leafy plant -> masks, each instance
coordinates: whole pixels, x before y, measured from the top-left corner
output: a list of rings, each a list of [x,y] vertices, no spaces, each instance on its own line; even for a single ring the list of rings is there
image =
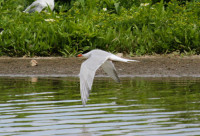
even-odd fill
[[[54,11],[27,14],[22,11],[33,1],[19,0],[11,0],[7,1],[1,0],[0,5],[1,14],[0,15],[0,27],[5,29],[0,38],[0,55],[15,56],[48,56],[52,55],[73,56],[81,52],[85,52],[97,48],[113,52],[122,52],[134,55],[139,55],[159,53],[159,54],[177,52],[189,54],[200,54],[200,2],[186,2],[183,4],[177,0],[173,0],[167,3],[163,1],[158,2],[146,0],[142,1],[101,0],[72,0],[67,2],[59,1],[56,2]]]

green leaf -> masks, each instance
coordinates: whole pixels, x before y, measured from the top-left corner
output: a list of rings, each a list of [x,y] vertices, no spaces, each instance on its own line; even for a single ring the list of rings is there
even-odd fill
[[[119,14],[120,8],[119,3],[120,5],[119,1],[118,3],[114,3],[115,9],[117,13],[118,14]]]
[[[175,41],[178,43],[183,43],[176,37],[175,36]]]

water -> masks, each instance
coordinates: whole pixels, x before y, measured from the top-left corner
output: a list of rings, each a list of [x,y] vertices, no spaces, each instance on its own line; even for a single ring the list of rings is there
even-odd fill
[[[118,84],[107,78],[95,78],[93,89],[86,107],[81,106],[79,90],[79,82],[78,78],[73,77],[63,78],[29,78],[2,78],[0,80],[0,136],[47,136],[54,135],[77,136],[103,136],[114,135],[137,136],[146,135],[150,136],[161,135],[172,135],[176,136],[181,135],[200,135],[200,78],[122,78],[122,83]]]

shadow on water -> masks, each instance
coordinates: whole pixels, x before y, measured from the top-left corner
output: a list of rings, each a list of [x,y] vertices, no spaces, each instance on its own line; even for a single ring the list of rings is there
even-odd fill
[[[101,135],[162,135],[175,135],[179,134],[186,135],[198,135],[200,132],[200,78],[122,78],[122,83],[118,84],[108,78],[96,78],[93,87],[87,106],[83,107],[81,104],[79,89],[79,81],[77,77],[59,78],[26,77],[20,78],[6,78],[2,77],[0,80],[0,135],[27,135],[31,136],[48,135],[78,135],[82,136]]]

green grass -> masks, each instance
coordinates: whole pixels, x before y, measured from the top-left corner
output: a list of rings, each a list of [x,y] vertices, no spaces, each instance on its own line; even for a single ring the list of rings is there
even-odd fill
[[[133,4],[127,6],[119,1],[115,0],[81,0],[73,1],[69,4],[57,2],[54,11],[46,13],[45,12],[28,14],[22,12],[32,1],[20,0],[0,0],[0,27],[6,29],[0,37],[0,56],[4,55],[9,56],[58,56],[72,56],[78,53],[90,50],[97,48],[112,52],[122,52],[132,55],[157,54],[162,54],[176,52],[191,54],[200,54],[200,2],[187,2],[183,5],[175,0],[173,0],[167,4],[162,2],[152,4],[150,1],[148,6],[140,6],[140,4],[131,3]],[[54,22],[48,22],[44,19],[54,19]],[[106,11],[102,10],[106,8]]]

